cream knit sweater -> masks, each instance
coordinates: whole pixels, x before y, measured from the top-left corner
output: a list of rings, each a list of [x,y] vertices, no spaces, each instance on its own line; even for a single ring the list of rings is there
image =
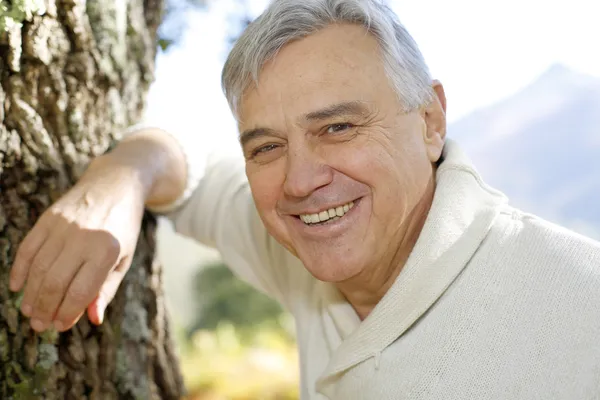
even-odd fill
[[[227,264],[240,276],[262,291],[279,300],[295,316],[301,367],[301,399],[369,400],[374,399],[444,399],[577,400],[600,399],[600,244],[510,207],[503,195],[487,186],[455,143],[449,140],[444,151],[444,160],[437,173],[437,187],[433,204],[424,228],[410,257],[394,285],[363,323],[333,286],[314,279],[299,262],[269,236],[257,215],[246,179],[242,160],[224,160],[210,166],[189,200],[180,208],[169,214],[179,232],[218,248]]]

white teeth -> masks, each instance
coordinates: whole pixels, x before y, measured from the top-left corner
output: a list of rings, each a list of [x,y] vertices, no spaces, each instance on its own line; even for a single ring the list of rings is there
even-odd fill
[[[330,219],[337,220],[343,216],[354,206],[354,202],[351,202],[345,205],[323,211],[319,213],[300,215],[300,219],[306,224],[312,224],[326,221]]]

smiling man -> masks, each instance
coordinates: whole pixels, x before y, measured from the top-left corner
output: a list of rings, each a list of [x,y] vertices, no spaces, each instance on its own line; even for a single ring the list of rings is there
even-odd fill
[[[136,128],[111,152],[95,160],[79,183],[45,214],[20,247],[12,272],[11,289],[26,288],[21,310],[32,319],[33,329],[69,329],[87,307],[90,320],[99,323],[131,260],[144,206],[171,217],[178,231],[220,250],[227,264],[241,277],[282,303],[295,317],[301,364],[302,399],[588,399],[600,397],[600,317],[600,244],[515,209],[501,193],[487,186],[456,143],[446,138],[445,97],[441,84],[433,80],[415,43],[390,10],[376,0],[276,0],[244,33],[232,51],[222,73],[225,92],[237,121],[245,160],[222,160],[212,163],[202,175],[194,166],[193,148],[157,128]],[[108,233],[115,239],[95,244],[94,252],[86,251],[94,232]]]
[[[335,24],[288,45],[262,67],[259,86],[247,88],[238,105],[233,105],[239,116],[242,145],[246,160],[246,171],[256,206],[269,233],[302,261],[307,270],[320,281],[335,282],[362,319],[366,317],[391,286],[408,256],[423,226],[434,192],[434,168],[442,153],[445,133],[442,87],[438,84],[433,85],[439,98],[409,112],[393,87],[381,61],[379,44],[373,35],[365,35],[364,26],[348,24]],[[226,89],[232,76],[238,73],[234,66],[250,54],[243,44],[247,35],[232,53],[224,74]],[[412,90],[421,91],[415,104],[431,97],[430,81],[424,81]]]

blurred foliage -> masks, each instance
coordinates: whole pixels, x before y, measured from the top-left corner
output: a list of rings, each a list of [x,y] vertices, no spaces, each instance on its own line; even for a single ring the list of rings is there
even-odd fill
[[[194,291],[195,299],[200,308],[197,319],[189,329],[189,335],[198,330],[216,330],[221,323],[228,323],[251,339],[257,326],[266,326],[284,333],[289,333],[289,329],[281,323],[285,315],[284,311],[279,304],[235,276],[227,266],[221,263],[217,263],[201,267],[194,280]]]
[[[158,46],[162,51],[166,51],[170,46],[178,41],[187,27],[185,13],[191,9],[196,9],[206,7],[209,0],[166,0],[163,15],[163,19],[158,31]]]
[[[230,29],[228,33],[228,42],[229,46],[233,46],[233,45],[237,39],[249,24],[253,21],[253,17],[251,14],[248,3],[248,0],[230,0],[235,3],[237,11],[230,16]]]
[[[252,342],[244,343],[243,335],[230,323],[222,323],[213,331],[198,330],[190,339],[183,335],[179,337],[179,341],[184,344],[180,351],[181,366],[188,394],[185,400],[247,400],[251,399],[274,400],[297,400],[299,396],[299,367],[297,351],[295,345],[279,332],[264,326],[256,326],[256,333]]]
[[[195,9],[202,9],[208,6],[211,1],[224,1],[222,0],[166,0],[162,23],[158,31],[158,45],[160,50],[167,51],[170,46],[177,43],[187,28],[187,24],[185,16],[186,12]],[[248,0],[228,0],[233,2],[237,11],[232,14],[230,20],[229,45],[232,45],[243,30],[252,20],[248,6]]]
[[[225,264],[219,262],[200,267],[194,279],[194,303],[198,305],[198,318],[190,327],[176,329],[176,339],[180,356],[180,364],[188,394],[185,400],[295,400],[299,399],[299,363],[294,331],[293,317],[276,302],[235,276]]]

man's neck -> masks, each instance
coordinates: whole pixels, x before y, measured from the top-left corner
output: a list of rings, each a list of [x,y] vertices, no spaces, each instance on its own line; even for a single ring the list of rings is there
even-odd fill
[[[401,242],[396,251],[384,262],[365,269],[358,275],[346,281],[335,284],[338,289],[353,307],[362,321],[366,318],[393,285],[408,259],[421,233],[431,206],[435,189],[435,182],[433,177],[422,199],[405,224]]]

